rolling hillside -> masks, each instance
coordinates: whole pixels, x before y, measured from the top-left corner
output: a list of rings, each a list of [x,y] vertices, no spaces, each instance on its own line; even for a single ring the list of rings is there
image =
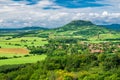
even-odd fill
[[[89,21],[77,20],[75,21],[73,21],[69,23],[62,27],[60,27],[56,29],[55,30],[55,35],[58,36],[76,36],[82,38],[93,39],[91,40],[98,39],[103,39],[114,38],[118,38],[119,37],[118,34],[120,33],[113,30],[111,30],[101,26],[98,26]]]
[[[48,28],[38,27],[24,27],[22,28],[0,28],[1,31],[7,31],[5,32],[10,31],[19,31],[32,30],[46,30]]]
[[[120,38],[119,34],[120,36],[120,33],[117,31],[109,29],[105,27],[96,25],[89,21],[78,20],[74,20],[76,21],[73,21],[61,27],[53,29],[49,29],[37,27],[32,28],[34,27],[29,28],[31,27],[28,27],[27,29],[27,27],[20,29],[22,32],[23,33],[19,32],[18,34],[13,35],[13,37],[33,37],[31,36],[46,38],[56,38],[67,37],[65,38],[70,37],[74,37],[91,40],[99,40],[114,39],[118,39]],[[15,31],[18,31],[16,30],[12,32],[15,33]],[[7,30],[8,32],[10,31],[8,30]]]
[[[41,30],[39,31],[44,30],[48,30],[48,28],[38,27],[24,27],[22,28],[0,28],[0,36],[16,36],[14,37],[19,36],[24,36],[30,34],[35,34],[37,32],[35,31]]]

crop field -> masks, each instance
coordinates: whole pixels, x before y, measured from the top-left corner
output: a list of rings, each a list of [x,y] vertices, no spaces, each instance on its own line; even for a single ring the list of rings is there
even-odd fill
[[[44,60],[47,56],[45,55],[33,55],[35,56],[31,55],[27,57],[22,56],[24,57],[17,58],[13,58],[9,59],[0,60],[0,66],[4,65],[8,65],[19,64],[32,63],[34,63],[38,61]]]
[[[14,54],[29,54],[29,50],[28,50],[24,48],[0,48],[0,53],[11,54],[11,53]]]

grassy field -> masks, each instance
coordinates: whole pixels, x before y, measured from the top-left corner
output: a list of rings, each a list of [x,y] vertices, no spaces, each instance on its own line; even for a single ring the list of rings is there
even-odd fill
[[[113,39],[120,38],[120,34],[113,34],[107,33],[109,34],[100,34],[99,37],[100,40],[111,39]],[[94,41],[98,40],[98,36],[93,36],[95,37],[90,37],[89,40]]]
[[[6,40],[6,37],[0,37],[0,47],[3,48],[25,48],[27,46],[38,46],[43,45],[48,43],[45,38],[33,37],[27,37],[15,38],[8,40]]]
[[[45,55],[36,55],[34,56],[32,55],[28,57],[24,57],[16,58],[8,59],[0,60],[0,66],[4,65],[8,65],[19,64],[32,63],[34,63],[38,61],[44,60],[47,56]],[[12,57],[12,54],[11,55]],[[10,55],[9,54],[9,56],[10,56]]]
[[[0,57],[8,57],[8,58],[16,56],[24,56],[24,54],[20,54],[8,53],[10,54],[6,53],[0,53]]]

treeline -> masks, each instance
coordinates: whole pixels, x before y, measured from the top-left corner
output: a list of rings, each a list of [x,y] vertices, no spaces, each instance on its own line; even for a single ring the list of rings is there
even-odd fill
[[[52,39],[48,39],[48,41],[50,44],[57,43],[63,43],[67,44],[70,43],[68,44],[72,43],[76,43],[80,41],[89,41],[85,38],[75,38],[69,37],[71,38],[58,38]]]
[[[105,41],[119,41],[120,39],[120,38],[117,38],[113,39],[105,39]]]

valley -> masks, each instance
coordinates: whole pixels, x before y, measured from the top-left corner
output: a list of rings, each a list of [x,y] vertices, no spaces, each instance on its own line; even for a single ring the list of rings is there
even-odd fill
[[[105,27],[96,25],[89,21],[77,20],[75,20],[61,27],[57,28],[50,29],[42,28],[37,28],[39,27],[33,28],[33,27],[18,29],[0,29],[0,76],[1,80],[119,80],[120,78],[120,73],[119,75],[120,69],[120,32],[118,31],[109,29]]]

